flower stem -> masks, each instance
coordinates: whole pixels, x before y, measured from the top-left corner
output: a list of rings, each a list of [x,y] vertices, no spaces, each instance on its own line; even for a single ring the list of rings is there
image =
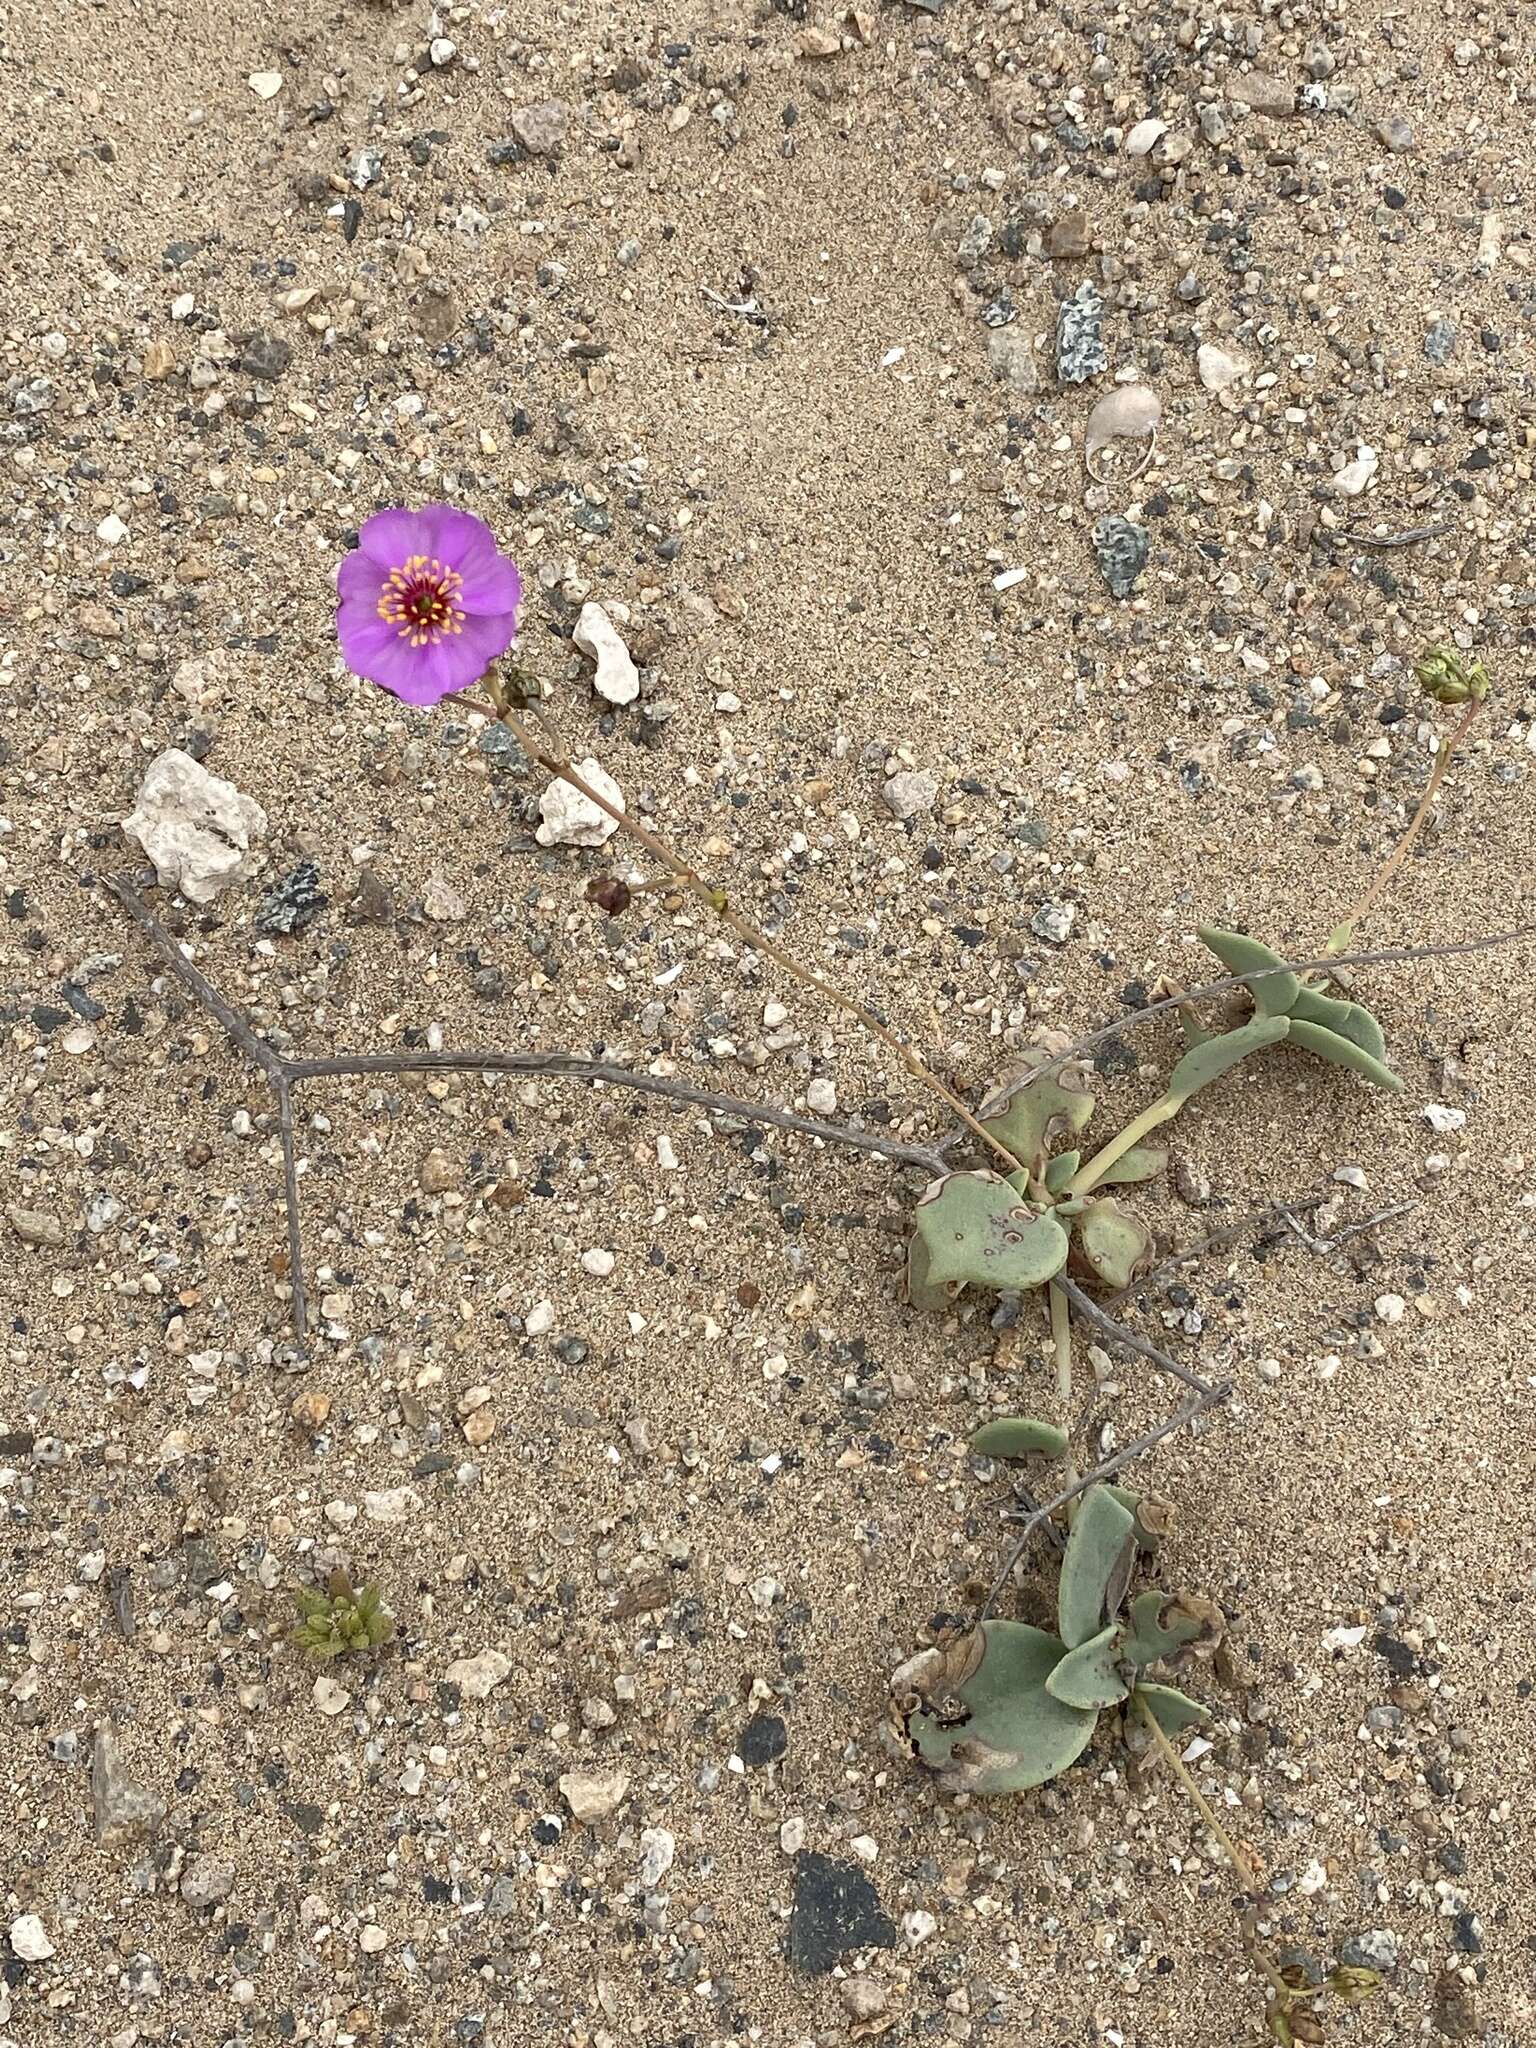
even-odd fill
[[[1054,1353],[1056,1400],[1061,1426],[1070,1439],[1073,1380],[1070,1304],[1066,1293],[1052,1281],[1048,1288],[1050,1324]],[[1075,1484],[1079,1475],[1075,1459],[1069,1450],[1066,1462],[1065,1477],[1068,1484]],[[1066,1513],[1069,1526],[1074,1518],[1081,1496],[1067,1503]]]
[[[1194,1805],[1201,1818],[1222,1849],[1245,1891],[1256,1896],[1261,1889],[1257,1875],[1205,1798],[1150,1706],[1138,1691],[1133,1691],[1132,1698],[1158,1749]],[[1256,1941],[1250,1944],[1250,1954],[1277,1995],[1289,2003],[1294,1994],[1279,1972],[1258,1947]]]
[[[1350,949],[1357,928],[1374,908],[1410,852],[1425,823],[1449,767],[1452,755],[1466,738],[1484,700],[1476,696],[1469,702],[1455,731],[1437,750],[1431,773],[1415,813],[1407,829],[1351,914],[1333,930],[1324,950],[1329,955],[1342,954]]]
[[[1109,1141],[1074,1173],[1063,1192],[1069,1197],[1089,1194],[1119,1159],[1152,1131],[1175,1115],[1183,1105],[1184,1097],[1164,1095],[1152,1103]]]
[[[855,1018],[898,1059],[910,1076],[944,1103],[1013,1172],[1021,1163],[928,1068],[914,1048],[879,1020],[865,1003],[799,962],[738,910],[725,890],[707,880],[683,860],[655,833],[632,819],[589,784],[561,752],[544,747],[499,686],[492,680],[497,716],[515,736],[529,757],[548,773],[577,790],[616,823],[621,832],[644,849],[685,888],[707,906],[736,935],[808,989]]]

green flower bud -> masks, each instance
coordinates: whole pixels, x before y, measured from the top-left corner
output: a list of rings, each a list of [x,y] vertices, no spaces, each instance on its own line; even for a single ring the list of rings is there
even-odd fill
[[[1443,644],[1426,648],[1415,667],[1416,679],[1429,696],[1446,705],[1457,705],[1471,701],[1482,702],[1489,694],[1491,682],[1484,665],[1478,660],[1466,658],[1453,646]]]
[[[1382,1988],[1383,1979],[1379,1972],[1368,1967],[1339,1965],[1333,1970],[1326,1981],[1329,1989],[1349,2006],[1362,2004]]]

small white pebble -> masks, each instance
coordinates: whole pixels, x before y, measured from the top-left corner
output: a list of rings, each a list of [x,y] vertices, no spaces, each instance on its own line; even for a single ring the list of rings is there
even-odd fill
[[[359,1948],[363,1953],[374,1954],[382,1952],[388,1945],[389,1938],[387,1932],[377,1924],[369,1923],[362,1928],[359,1935]]]
[[[922,1909],[913,1909],[903,1915],[901,1924],[903,1936],[910,1946],[918,1946],[935,1932],[938,1924],[934,1915]]]
[[[808,1084],[806,1092],[807,1105],[815,1115],[828,1115],[836,1111],[838,1100],[836,1085],[830,1078],[818,1077]]]
[[[128,537],[129,529],[123,520],[115,513],[109,513],[99,524],[96,530],[97,537],[109,546],[116,546]]]
[[[866,1864],[874,1864],[878,1858],[879,1852],[878,1845],[874,1838],[866,1834],[862,1834],[851,1839],[848,1846],[853,1855],[860,1861]]]
[[[1394,1293],[1385,1293],[1375,1299],[1374,1306],[1375,1313],[1380,1321],[1387,1324],[1395,1324],[1401,1321],[1405,1313],[1406,1305],[1404,1298]]]
[[[10,1945],[16,1957],[24,1963],[40,1962],[51,1958],[56,1952],[40,1916],[34,1913],[20,1915],[10,1923],[9,1932]]]
[[[655,1149],[658,1166],[663,1170],[670,1171],[679,1170],[680,1165],[673,1142],[669,1135],[663,1133],[658,1135],[655,1141]]]
[[[1466,1111],[1437,1104],[1426,1105],[1422,1113],[1425,1120],[1437,1135],[1450,1135],[1463,1129],[1467,1120]]]
[[[1280,1361],[1271,1357],[1258,1360],[1256,1368],[1257,1372],[1262,1379],[1271,1382],[1278,1381],[1282,1370]]]
[[[541,1336],[553,1329],[556,1319],[556,1312],[553,1304],[546,1299],[536,1303],[525,1318],[525,1331],[530,1336]]]
[[[1368,1180],[1363,1170],[1355,1165],[1344,1165],[1335,1169],[1332,1177],[1336,1181],[1359,1191],[1365,1191],[1368,1187]]]
[[[787,1855],[797,1855],[804,1847],[807,1835],[806,1820],[797,1816],[783,1821],[779,1833],[780,1849]]]
[[[595,1247],[581,1253],[581,1265],[586,1272],[594,1277],[603,1278],[609,1277],[614,1270],[616,1263],[615,1254],[607,1249]]]
[[[351,1703],[351,1694],[329,1675],[323,1674],[314,1681],[313,1696],[316,1706],[321,1713],[329,1717],[335,1717],[344,1711]]]
[[[765,1004],[763,1012],[763,1022],[766,1028],[773,1029],[787,1021],[790,1012],[784,1004],[776,1000],[771,1000]]]
[[[1342,1360],[1338,1354],[1327,1354],[1317,1361],[1316,1370],[1318,1378],[1325,1382],[1331,1381],[1341,1369]]]

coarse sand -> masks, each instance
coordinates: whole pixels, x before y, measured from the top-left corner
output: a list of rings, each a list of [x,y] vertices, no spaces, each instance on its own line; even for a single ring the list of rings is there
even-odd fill
[[[332,627],[335,567],[372,510],[446,499],[488,519],[527,581],[520,647],[569,746],[801,958],[865,994],[974,1102],[1039,1032],[1128,1020],[1159,978],[1204,979],[1195,926],[1217,919],[1312,953],[1403,834],[1452,718],[1415,688],[1419,649],[1454,639],[1496,684],[1364,944],[1437,945],[1535,920],[1533,10],[1296,3],[1225,15],[1147,0],[1088,16],[1059,4],[532,0],[495,7],[45,0],[1,7],[0,939],[3,957],[0,1783],[0,2040],[17,2048],[299,2042],[391,2048],[916,2042],[1222,2048],[1263,2038],[1226,1867],[1181,1793],[1106,1717],[1080,1765],[1020,1799],[956,1804],[887,1739],[889,1672],[936,1628],[974,1613],[1006,1551],[1005,1482],[965,1449],[987,1413],[1053,1412],[1039,1303],[918,1314],[902,1301],[902,1248],[921,1171],[605,1086],[480,1073],[307,1082],[296,1097],[301,1209],[314,1316],[307,1359],[293,1347],[275,1097],[95,877],[124,871],[260,1036],[292,1056],[430,1048],[563,1049],[930,1144],[952,1121],[880,1047],[679,895],[603,917],[584,890],[633,855],[536,843],[543,774],[463,703],[410,712],[342,670]],[[1132,1326],[1235,1388],[1225,1409],[1139,1468],[1178,1515],[1152,1580],[1222,1604],[1229,1657],[1186,1681],[1215,1711],[1193,1773],[1267,1877],[1273,1948],[1386,1971],[1372,2006],[1328,2013],[1330,2042],[1536,2041],[1532,951],[1521,946],[1356,973],[1406,1084],[1392,1097],[1283,1049],[1248,1062],[1173,1125],[1174,1172],[1133,1199],[1170,1251],[1229,1234],[1123,1304]],[[122,828],[151,761],[175,746],[264,811],[252,867],[200,906],[160,887]],[[380,1586],[398,1629],[380,1654],[313,1667],[289,1644],[294,1591],[343,1568]],[[1162,1418],[1176,1390],[1079,1335],[1078,1443],[1094,1456]],[[1099,1048],[1105,1119],[1150,1100],[1177,1042],[1162,1019]],[[605,605],[641,672],[636,702],[608,705],[571,636],[585,602]],[[1092,406],[1133,375],[1161,401],[1157,432],[1082,456]],[[1044,1613],[1043,1550],[1004,1607]]]

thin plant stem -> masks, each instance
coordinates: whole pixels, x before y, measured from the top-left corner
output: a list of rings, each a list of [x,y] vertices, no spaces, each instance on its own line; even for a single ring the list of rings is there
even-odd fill
[[[640,846],[741,939],[805,987],[853,1017],[897,1058],[911,1077],[945,1103],[964,1125],[1002,1160],[1010,1173],[1022,1163],[977,1119],[956,1094],[935,1076],[910,1044],[884,1024],[864,1002],[801,963],[735,907],[727,892],[701,875],[651,830],[635,821],[592,786],[559,749],[552,751],[540,743],[512,703],[501,703],[496,714],[518,740],[527,755],[552,776],[577,790],[613,821],[626,836]]]
[[[1133,1691],[1132,1698],[1160,1753],[1190,1798],[1201,1818],[1222,1849],[1245,1891],[1252,1897],[1262,1892],[1258,1876],[1206,1799],[1149,1704],[1139,1691]],[[1277,1995],[1289,2003],[1295,1994],[1255,1942],[1250,1946],[1249,1953]]]
[[[1141,1112],[1074,1173],[1064,1190],[1067,1195],[1086,1195],[1092,1191],[1121,1157],[1154,1130],[1177,1114],[1186,1098],[1163,1095]]]
[[[1352,942],[1355,931],[1377,904],[1407,857],[1422,830],[1449,767],[1453,754],[1466,738],[1482,706],[1483,698],[1472,698],[1453,734],[1438,748],[1431,772],[1415,813],[1406,830],[1351,914],[1334,929],[1325,949],[1328,954],[1342,954]]]
[[[1056,1402],[1063,1429],[1070,1434],[1073,1390],[1072,1336],[1068,1296],[1056,1283],[1049,1284],[1049,1316],[1054,1355]],[[1069,1448],[1065,1469],[1068,1482],[1075,1482],[1079,1472],[1076,1461]],[[1073,1506],[1069,1504],[1067,1511],[1069,1523],[1073,1513]]]
[[[1117,1345],[1144,1358],[1161,1370],[1202,1394],[1213,1392],[1212,1383],[1200,1374],[1163,1351],[1149,1340],[1120,1323],[1066,1274],[1062,1272],[1052,1284],[1063,1292],[1073,1307]]]

